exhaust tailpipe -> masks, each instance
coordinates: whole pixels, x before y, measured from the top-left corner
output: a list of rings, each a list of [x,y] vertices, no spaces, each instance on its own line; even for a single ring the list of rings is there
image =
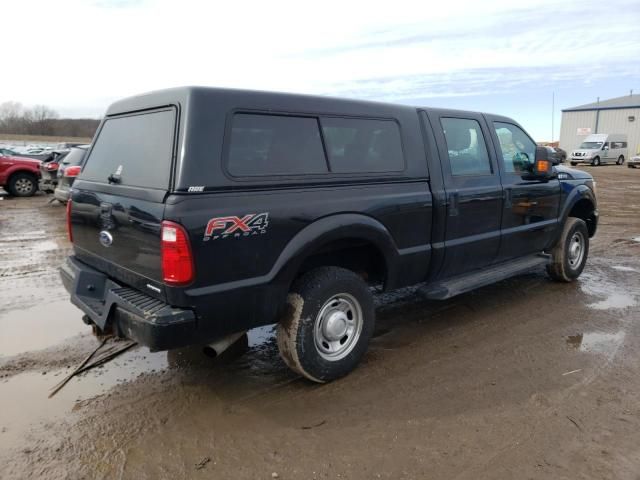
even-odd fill
[[[220,355],[231,346],[236,342],[244,335],[245,335],[246,331],[242,331],[223,337],[222,337],[209,344],[204,349],[213,353],[216,357]]]

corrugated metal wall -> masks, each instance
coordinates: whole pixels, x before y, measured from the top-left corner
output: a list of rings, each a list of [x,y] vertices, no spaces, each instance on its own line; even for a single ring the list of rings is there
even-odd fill
[[[640,109],[622,109],[618,110],[606,110],[600,111],[600,115],[598,125],[598,133],[623,133],[627,134],[628,146],[630,155],[637,153],[640,148]],[[635,121],[629,123],[628,116],[635,116]]]
[[[560,147],[568,151],[577,148],[585,137],[577,135],[578,128],[591,128],[591,133],[621,133],[627,135],[629,152],[630,156],[640,152],[640,108],[634,109],[600,110],[597,122],[597,132],[596,129],[596,111],[563,112],[562,115],[560,137]],[[635,116],[635,121],[631,122],[627,119],[631,116]]]
[[[562,112],[561,127],[559,144],[561,148],[567,151],[568,153],[579,146],[585,137],[577,135],[577,128],[591,128],[591,132],[595,134],[596,115],[596,111],[580,111],[578,112]]]

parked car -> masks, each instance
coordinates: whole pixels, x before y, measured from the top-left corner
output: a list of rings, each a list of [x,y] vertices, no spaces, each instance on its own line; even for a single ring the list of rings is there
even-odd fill
[[[626,134],[593,134],[586,137],[578,149],[572,151],[570,162],[573,167],[580,163],[589,163],[594,166],[614,162],[618,165],[622,165],[627,157],[627,138]]]
[[[82,163],[89,147],[89,145],[80,145],[82,146],[72,147],[67,155],[62,160],[58,169],[58,183],[53,196],[59,201],[65,204],[68,200],[71,187],[75,179],[80,172]]]
[[[549,152],[550,158],[554,158],[555,159],[557,163],[563,163],[567,160],[567,155],[566,151],[558,147],[546,146],[547,151]]]
[[[0,154],[0,186],[7,190],[10,195],[23,197],[32,196],[38,189],[38,181],[40,174],[39,166],[41,162],[38,160],[22,157]]]
[[[18,152],[15,151],[9,148],[5,148],[4,147],[0,148],[0,155],[9,156],[15,156],[19,155]]]
[[[640,167],[640,155],[637,155],[628,160],[627,166],[630,168],[636,168]]]
[[[155,351],[193,344],[208,344],[220,350],[246,329],[277,322],[277,343],[287,366],[314,382],[327,382],[349,373],[363,357],[374,329],[375,315],[372,287],[387,291],[420,283],[422,295],[435,300],[445,299],[544,265],[552,279],[568,283],[581,275],[598,221],[594,180],[588,173],[551,164],[547,150],[539,147],[515,120],[497,115],[288,94],[191,87],[160,91],[119,101],[110,106],[75,183],[67,207],[67,224],[74,251],[61,268],[61,278],[73,301],[85,314],[84,320],[100,331],[131,338]],[[562,292],[539,295],[547,301],[562,304]]]
[[[69,153],[69,149],[63,150],[55,150],[43,156],[41,165],[40,166],[40,170],[41,176],[39,182],[39,189],[46,193],[53,193],[58,183],[58,175],[59,167],[65,156]]]

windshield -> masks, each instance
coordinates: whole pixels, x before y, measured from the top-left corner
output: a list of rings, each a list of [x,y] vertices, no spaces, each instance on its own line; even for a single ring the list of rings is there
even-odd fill
[[[582,149],[598,149],[602,147],[603,143],[604,142],[583,142],[580,147]]]
[[[84,158],[86,151],[85,149],[77,148],[72,148],[69,153],[64,156],[62,163],[65,165],[72,165],[76,166],[81,164]]]

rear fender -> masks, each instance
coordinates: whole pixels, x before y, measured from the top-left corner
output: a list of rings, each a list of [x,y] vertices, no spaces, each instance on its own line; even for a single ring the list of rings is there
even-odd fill
[[[385,226],[374,218],[358,214],[337,214],[319,219],[302,230],[286,245],[271,271],[276,274],[278,283],[283,283],[288,287],[296,276],[303,261],[322,247],[334,241],[344,239],[356,239],[370,242],[381,252],[385,262],[385,269],[387,273],[386,284],[394,284],[397,276],[398,254],[398,248]]]

